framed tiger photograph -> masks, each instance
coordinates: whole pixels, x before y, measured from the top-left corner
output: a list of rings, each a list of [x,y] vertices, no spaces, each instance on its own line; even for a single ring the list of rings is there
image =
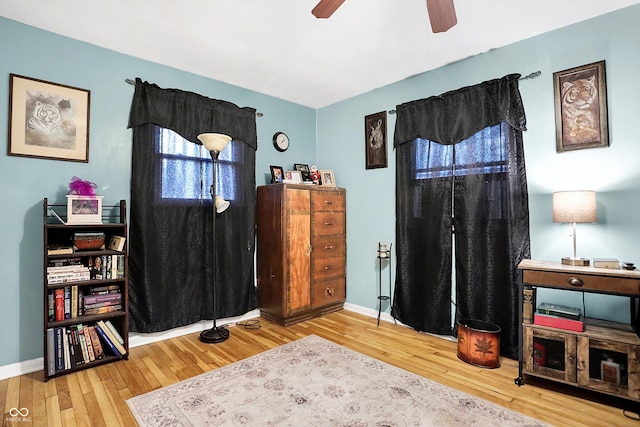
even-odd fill
[[[608,118],[605,64],[605,60],[553,73],[556,134],[556,152],[562,152],[590,148],[609,146],[608,127]]]
[[[80,162],[89,162],[89,127],[90,91],[83,89],[18,75],[10,73],[9,110],[9,130],[8,155]]]

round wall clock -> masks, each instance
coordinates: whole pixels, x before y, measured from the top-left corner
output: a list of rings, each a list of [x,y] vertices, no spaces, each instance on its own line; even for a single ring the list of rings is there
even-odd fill
[[[285,133],[281,132],[276,132],[273,137],[273,144],[277,151],[283,152],[286,151],[289,147],[289,139],[287,135]]]

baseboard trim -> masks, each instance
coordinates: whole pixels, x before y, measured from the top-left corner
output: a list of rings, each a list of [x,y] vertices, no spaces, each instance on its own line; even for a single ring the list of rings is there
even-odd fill
[[[154,333],[131,333],[129,336],[129,347],[131,348],[201,331],[208,329],[212,327],[212,321],[202,321],[194,324],[165,331]],[[43,369],[44,357],[34,359],[7,365],[0,366],[0,380],[27,374],[38,371]],[[216,322],[218,326],[226,325],[230,327],[247,320],[254,319],[260,316],[260,309],[255,309],[241,316],[230,318],[220,319]],[[378,315],[378,311],[349,303],[345,303],[344,309],[377,319]],[[396,320],[388,313],[380,313],[380,320],[397,324],[402,326],[409,327]],[[453,337],[439,336],[438,337],[451,340]]]

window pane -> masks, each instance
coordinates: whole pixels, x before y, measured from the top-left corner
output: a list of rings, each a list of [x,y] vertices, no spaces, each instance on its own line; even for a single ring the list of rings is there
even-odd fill
[[[160,129],[157,134],[161,173],[161,195],[163,199],[203,200],[211,199],[210,190],[213,178],[212,173],[213,162],[209,152],[201,145],[192,143],[169,129]],[[217,163],[218,167],[216,186],[217,194],[229,201],[233,200],[236,193],[235,174],[238,162],[242,159],[236,159],[234,147],[233,140],[219,155]]]
[[[418,139],[416,145],[415,162],[415,179],[428,179],[475,174],[506,172],[506,156],[501,139],[501,124],[483,129],[469,138],[456,144],[445,146],[433,141]]]

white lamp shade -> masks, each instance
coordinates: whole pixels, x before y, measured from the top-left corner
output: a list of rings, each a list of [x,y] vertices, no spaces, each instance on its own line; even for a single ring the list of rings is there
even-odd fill
[[[216,213],[221,213],[225,211],[230,205],[230,202],[227,201],[220,196],[216,195],[215,200]]]
[[[198,135],[198,139],[202,142],[203,146],[209,151],[214,151],[221,152],[227,145],[232,139],[230,136],[218,133],[205,133]]]
[[[596,195],[595,191],[562,191],[553,193],[553,222],[564,223],[593,223],[597,221]]]

